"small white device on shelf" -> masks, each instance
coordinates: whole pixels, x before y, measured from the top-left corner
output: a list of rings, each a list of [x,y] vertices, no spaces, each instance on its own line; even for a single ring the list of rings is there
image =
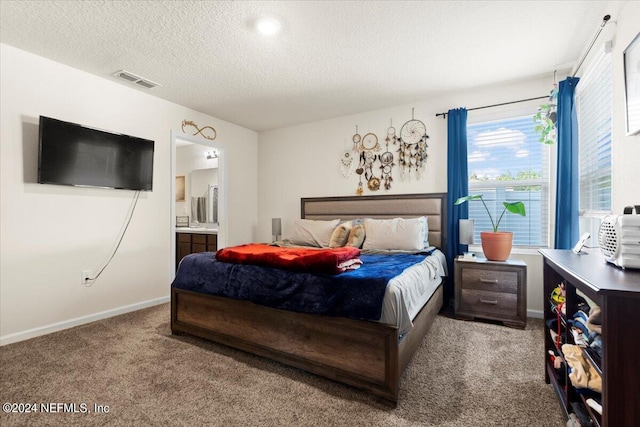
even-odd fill
[[[590,233],[586,232],[581,237],[572,250],[574,253],[579,254],[586,243],[586,242],[590,237]]]
[[[602,222],[599,229],[599,243],[601,250],[607,261],[619,267],[626,268],[640,268],[640,215],[615,215],[605,217]]]

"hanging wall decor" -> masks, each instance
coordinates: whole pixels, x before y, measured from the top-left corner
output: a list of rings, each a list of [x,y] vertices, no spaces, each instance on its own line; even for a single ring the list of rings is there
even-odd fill
[[[352,140],[354,144],[354,146],[353,150],[355,151],[359,151],[360,147],[360,142],[361,144],[362,139],[361,135],[358,132],[358,127],[356,124],[356,133],[353,135]]]
[[[348,178],[351,176],[358,161],[360,146],[362,139],[358,132],[358,128],[356,125],[356,133],[352,137],[353,145],[351,150],[347,149],[342,151],[340,159],[340,165],[341,171],[344,177]]]
[[[353,150],[343,150],[341,158],[341,169],[342,173],[345,178],[349,178],[352,174],[355,162],[354,161],[355,156]]]
[[[416,177],[420,178],[423,171],[426,165],[427,155],[426,149],[428,148],[427,141],[429,137],[426,132],[426,127],[423,122],[414,118],[414,110],[412,107],[412,119],[406,122],[402,127],[400,133],[398,153],[401,176],[404,177],[406,173],[409,177],[412,170],[416,172]]]
[[[360,146],[360,151],[380,151],[380,146],[378,142],[378,139],[376,135],[372,133],[367,133],[362,139]]]
[[[356,192],[356,195],[361,195],[363,194],[363,190],[362,175],[364,173],[364,169],[359,165],[359,166],[356,170],[356,174],[360,175],[359,176],[359,181]]]
[[[381,165],[380,167],[381,171],[381,177],[384,182],[384,186],[387,191],[391,188],[391,182],[393,181],[392,174],[391,174],[393,166],[395,166],[393,154],[389,150],[389,144],[387,141],[386,147],[386,151],[380,155],[380,159]]]
[[[393,126],[392,120],[391,119],[391,124],[387,131],[387,136],[385,140],[387,144],[387,152],[388,150],[388,146],[389,142],[393,143],[393,145],[396,145],[398,139],[396,135],[396,130]]]
[[[184,127],[193,127],[196,131],[191,135],[195,136],[199,134],[203,136],[206,139],[211,140],[215,140],[217,134],[215,129],[211,126],[205,126],[200,128],[192,121],[186,120],[182,120],[182,132],[187,133]]]
[[[361,164],[363,165],[365,178],[367,181],[367,187],[372,191],[377,191],[380,186],[380,181],[374,174],[373,164],[377,160],[378,156],[371,151],[366,150],[361,153]]]

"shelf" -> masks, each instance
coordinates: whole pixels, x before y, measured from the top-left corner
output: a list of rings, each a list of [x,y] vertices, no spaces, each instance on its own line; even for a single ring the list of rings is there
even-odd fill
[[[550,382],[558,396],[566,396],[566,387],[560,383],[559,377],[557,372],[550,363],[548,360],[546,364],[546,368],[550,381]],[[561,406],[564,412],[566,417],[568,418],[570,412],[570,408],[568,407],[568,403],[564,397],[560,399]]]
[[[602,378],[603,374],[601,367],[602,363],[601,359],[597,354],[596,352],[589,348],[583,348],[583,353],[585,357],[591,364]]]
[[[587,399],[583,396],[581,394],[581,400],[595,427],[600,427],[602,424],[602,419],[601,415],[594,410],[588,405],[586,401]]]

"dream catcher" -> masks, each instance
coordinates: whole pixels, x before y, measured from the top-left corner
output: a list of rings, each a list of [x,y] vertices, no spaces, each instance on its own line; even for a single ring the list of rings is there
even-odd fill
[[[378,142],[378,139],[376,135],[372,133],[367,133],[362,139],[360,146],[360,151],[380,151],[381,148]]]
[[[426,126],[422,121],[414,119],[414,109],[412,109],[412,119],[406,122],[402,127],[400,133],[398,153],[401,176],[404,177],[405,171],[409,176],[411,171],[415,170],[417,178],[420,178],[426,164],[427,156],[426,150],[428,146],[426,141],[429,137],[426,133]]]
[[[395,166],[393,154],[389,150],[389,138],[386,138],[386,151],[379,156],[380,161],[381,165],[380,164],[381,174],[381,178],[384,182],[384,186],[387,191],[391,188],[391,183],[393,179],[391,174],[393,166]],[[395,136],[395,129],[394,134]]]
[[[396,135],[396,130],[394,126],[393,128],[393,124],[391,120],[391,124],[387,131],[387,136],[385,140],[387,145],[387,152],[388,150],[388,146],[390,142],[394,145],[396,145],[398,140],[397,136]]]
[[[358,128],[356,125],[356,133],[352,136],[353,146],[351,150],[345,150],[341,153],[340,164],[342,174],[345,178],[349,178],[353,172],[354,168],[358,162],[358,158],[360,146],[362,139],[358,132]]]
[[[358,126],[356,126],[356,133],[353,135],[352,140],[354,144],[353,149],[353,151],[360,151],[360,143],[362,142],[362,138],[360,134],[358,132]]]
[[[364,190],[363,177],[366,182],[367,188],[371,191],[375,191],[380,190],[381,180],[385,180],[385,188],[390,188],[391,175],[390,174],[393,163],[393,154],[388,152],[389,136],[385,139],[387,148],[387,152],[382,154],[385,156],[385,165],[381,166],[382,174],[380,177],[375,176],[374,171],[374,165],[377,160],[383,163],[382,156],[375,153],[381,151],[381,147],[377,136],[373,133],[368,133],[361,137],[356,126],[356,132],[352,139],[354,144],[351,159],[353,163],[354,158],[354,154],[359,153],[359,161],[355,171],[359,178],[358,186],[356,192],[357,195],[362,195]],[[346,168],[346,159],[348,150],[343,153],[343,164]],[[395,137],[395,128],[392,135]]]
[[[351,150],[343,150],[341,157],[341,169],[342,173],[345,178],[349,178],[353,171],[355,163],[354,159],[356,154]]]
[[[363,161],[361,157],[360,163],[357,168],[355,173],[359,175],[359,181],[358,186],[356,191],[356,195],[362,195],[363,193],[363,189],[362,176],[364,172],[363,163]]]
[[[367,181],[367,186],[369,190],[373,191],[377,191],[380,186],[380,179],[375,176],[373,172],[373,165],[376,160],[378,156],[371,151],[363,151],[361,154],[361,164],[363,165],[365,178]]]

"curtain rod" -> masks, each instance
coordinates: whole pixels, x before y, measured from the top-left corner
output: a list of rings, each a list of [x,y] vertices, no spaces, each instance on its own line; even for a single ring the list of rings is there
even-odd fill
[[[589,46],[587,50],[583,56],[576,69],[572,76],[574,78],[591,50],[601,32],[607,23],[610,19],[610,15],[605,15],[602,22]],[[487,108],[517,103],[546,98],[549,96],[544,96],[542,97],[532,98],[509,102],[479,107],[469,109],[466,111],[469,111]],[[441,116],[446,119],[447,113],[437,113],[436,116],[437,117]]]
[[[610,15],[605,15],[602,22],[590,44],[588,48],[584,54],[576,69],[572,76],[573,77],[575,77],[580,68],[588,55],[590,52],[598,37],[605,26],[610,19]]]
[[[543,96],[531,98],[519,100],[496,104],[478,107],[467,109],[467,111],[477,110],[482,109],[500,106],[518,103],[535,100],[544,99],[548,99],[550,95],[547,95]],[[441,116],[446,119],[447,114],[448,113],[445,112],[441,113],[437,113],[436,116],[437,117]]]

